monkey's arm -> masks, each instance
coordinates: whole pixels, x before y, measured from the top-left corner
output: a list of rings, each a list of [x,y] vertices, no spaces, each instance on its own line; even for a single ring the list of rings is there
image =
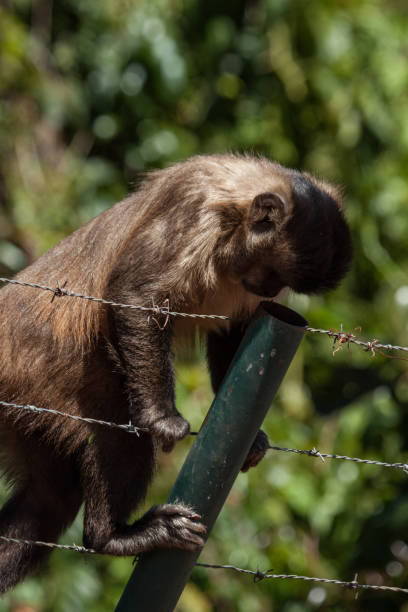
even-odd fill
[[[176,441],[185,437],[190,432],[189,424],[178,412],[175,407],[174,390],[174,380],[171,343],[172,337],[171,320],[162,329],[158,324],[163,324],[165,319],[163,315],[154,315],[156,321],[146,312],[112,307],[110,314],[110,335],[122,372],[129,403],[129,415],[134,425],[146,429],[155,437],[160,438],[164,451],[170,451]],[[147,304],[145,297],[132,292],[111,287],[109,292],[115,301],[133,304]]]
[[[218,333],[210,332],[207,338],[207,356],[209,367],[212,386],[215,393],[217,393],[226,374],[232,360],[245,332],[245,326],[241,324],[232,324],[229,331],[222,331]],[[259,430],[241,470],[246,473],[250,467],[255,467],[264,456],[269,446],[269,442],[265,433],[261,430]]]

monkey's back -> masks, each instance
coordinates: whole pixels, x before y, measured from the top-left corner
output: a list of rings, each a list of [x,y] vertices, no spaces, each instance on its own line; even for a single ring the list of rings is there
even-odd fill
[[[0,345],[0,400],[19,405],[32,405],[57,410],[64,413],[122,423],[127,421],[127,407],[120,378],[107,356],[106,340],[101,336],[88,346],[78,346],[73,339],[62,346],[54,342],[51,325],[43,322],[39,326],[32,322],[33,312],[27,317],[6,315],[14,311],[15,301],[12,291],[2,290],[0,294],[0,315],[2,322],[2,341]],[[19,464],[19,456],[27,457],[27,452],[18,450],[28,445],[47,446],[52,453],[74,454],[77,448],[85,443],[98,427],[83,422],[44,412],[38,413],[12,407],[0,406],[0,436],[3,453],[0,460],[7,469],[10,464]],[[28,296],[17,301],[21,312],[30,311],[30,300]]]
[[[0,290],[0,401],[54,409],[65,413],[118,422],[127,422],[127,412],[119,377],[109,361],[106,344],[109,340],[102,335],[105,310],[95,303],[70,297],[56,298],[51,304],[52,294],[46,291],[10,284]],[[51,453],[74,454],[77,448],[87,442],[95,428],[85,423],[51,414],[33,412],[0,406],[0,442],[2,450],[0,460],[3,468],[10,474],[23,469],[27,454],[24,449],[27,445],[46,446]],[[19,280],[51,286],[68,278],[79,284],[74,288],[102,297],[102,289],[98,274],[98,264],[92,270],[92,258],[98,257],[100,263],[105,263],[103,247],[108,241],[100,230],[108,225],[100,216],[61,242],[17,276]]]

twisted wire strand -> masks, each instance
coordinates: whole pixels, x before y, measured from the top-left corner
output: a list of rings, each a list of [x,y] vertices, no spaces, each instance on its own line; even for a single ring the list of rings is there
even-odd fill
[[[78,298],[100,303],[114,307],[131,309],[169,316],[196,319],[231,320],[237,322],[241,322],[245,320],[231,317],[225,315],[207,314],[187,313],[172,311],[166,306],[161,306],[153,304],[150,306],[146,306],[131,304],[117,302],[80,293],[65,288],[65,283],[61,287],[58,282],[56,287],[30,282],[0,277],[0,282],[33,288],[53,293],[55,298],[64,296]],[[340,330],[330,330],[315,328],[308,326],[305,330],[310,333],[315,333],[327,335],[332,338],[341,345],[351,343],[363,347],[374,356],[376,350],[397,351],[408,352],[408,347],[382,343],[375,339],[368,341],[363,340],[351,333],[347,333]]]
[[[83,294],[58,286],[54,288],[36,283],[26,282],[13,279],[3,278],[0,277],[0,282],[7,283],[34,288],[51,292],[56,296],[60,297],[65,296],[83,299],[119,308],[131,309],[169,316],[174,316],[186,318],[211,319],[230,320],[239,320],[225,315],[187,313],[171,311],[166,307],[156,305],[148,306],[144,306],[117,302]]]
[[[202,563],[196,563],[196,566],[212,569],[225,569],[253,576],[255,583],[265,579],[289,579],[320,583],[337,585],[356,590],[362,589],[378,591],[388,591],[408,594],[408,589],[397,587],[378,585],[371,585],[359,583],[356,579],[352,581],[343,581],[334,579],[330,579],[306,576],[294,574],[272,574],[267,572],[255,571],[241,568],[231,565],[222,565]]]
[[[336,340],[341,340],[345,343],[352,343],[364,347],[369,351],[382,350],[394,350],[408,352],[408,347],[381,343],[376,340],[369,341],[365,341],[352,334],[336,330],[329,330],[311,327],[307,326],[305,330],[311,333],[315,333],[327,335],[334,338]]]
[[[308,450],[290,448],[273,445],[269,445],[267,449],[284,452],[303,455],[320,458],[323,462],[326,458],[331,459],[349,461],[361,464],[375,465],[381,467],[401,470],[408,474],[408,464],[403,462],[397,462],[393,463],[370,459],[365,459],[344,455],[327,453],[321,452],[315,448]],[[129,424],[119,424],[102,420],[65,413],[56,409],[46,408],[30,405],[22,405],[4,401],[0,401],[0,406],[37,413],[48,413],[59,416],[85,422],[89,424],[95,424],[111,428],[120,429],[129,433],[139,435],[139,432],[144,432],[148,430]],[[197,435],[197,432],[190,432],[190,435]]]
[[[102,420],[65,413],[55,409],[39,407],[32,405],[22,405],[4,401],[0,401],[0,405],[5,407],[37,413],[48,413],[59,416],[85,422],[89,424],[97,424],[102,426],[124,430],[124,431],[138,435],[140,431],[147,431],[129,424],[118,424]]]
[[[294,574],[274,574],[257,570],[250,570],[231,565],[211,564],[198,562],[194,566],[210,569],[222,569],[231,570],[240,573],[253,576],[254,582],[259,582],[265,579],[288,579],[327,584],[332,584],[356,590],[362,590],[387,591],[408,594],[408,590],[400,587],[395,587],[379,585],[371,585],[359,583],[356,579],[352,581],[344,581],[332,579],[313,577]],[[72,551],[84,554],[104,554],[92,549],[74,544],[68,545],[9,537],[0,535],[0,540],[19,545],[25,545],[45,547],[52,549],[68,551]]]
[[[9,543],[21,544],[28,545],[33,545],[41,547],[46,547],[51,549],[64,550],[68,550],[82,553],[97,554],[104,554],[102,553],[98,553],[96,550],[83,547],[75,544],[69,545],[59,544],[47,542],[31,540],[16,538],[5,536],[0,535],[0,539]]]
[[[401,462],[392,463],[369,459],[363,459],[344,455],[327,453],[321,452],[315,448],[308,450],[295,449],[291,448],[269,445],[268,449],[284,452],[299,454],[319,458],[324,462],[325,458],[339,460],[350,461],[361,464],[374,465],[387,468],[401,469],[408,474],[408,464]]]

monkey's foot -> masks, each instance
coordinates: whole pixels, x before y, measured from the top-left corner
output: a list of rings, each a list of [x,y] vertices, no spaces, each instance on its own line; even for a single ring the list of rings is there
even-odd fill
[[[252,446],[242,467],[240,471],[244,472],[248,471],[251,467],[255,467],[261,460],[264,456],[269,447],[269,441],[267,435],[261,430],[259,430],[254,441]]]
[[[198,550],[204,546],[206,529],[205,525],[199,522],[201,517],[190,507],[180,504],[167,504],[153,507],[141,518],[132,525],[119,527],[107,537],[102,536],[91,538],[84,535],[84,544],[102,553],[121,556],[126,555],[135,555],[159,548],[175,548],[192,551]]]
[[[188,435],[190,431],[190,424],[179,414],[176,415],[164,416],[154,421],[149,424],[149,430],[152,436],[158,438],[162,445],[162,450],[166,452],[170,452],[174,446],[175,443]]]
[[[152,533],[154,543],[152,547],[156,548],[176,548],[193,551],[200,549],[204,546],[205,541],[203,536],[206,534],[206,527],[199,520],[202,518],[190,507],[179,503],[177,504],[166,504],[153,507],[142,517],[139,524],[143,525],[143,534],[148,535]]]

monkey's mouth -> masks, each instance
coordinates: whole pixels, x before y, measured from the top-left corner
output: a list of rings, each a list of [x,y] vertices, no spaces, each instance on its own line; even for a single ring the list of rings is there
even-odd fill
[[[242,280],[242,284],[245,290],[258,296],[266,298],[273,298],[277,296],[286,286],[281,283],[275,283],[269,284],[269,283],[265,286],[258,286],[249,282],[246,279]]]

